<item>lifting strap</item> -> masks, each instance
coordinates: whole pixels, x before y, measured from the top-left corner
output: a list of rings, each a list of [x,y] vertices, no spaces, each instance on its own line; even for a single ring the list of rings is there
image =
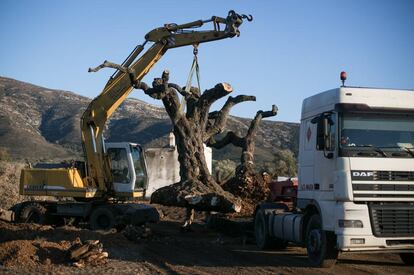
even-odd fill
[[[194,73],[195,71],[196,75],[199,92],[201,93],[200,76],[200,71],[198,61],[198,44],[194,44],[193,47],[194,47],[193,52],[194,56],[192,65],[190,70],[185,89],[186,93],[190,93],[191,86]],[[180,111],[184,111],[185,109],[186,101],[184,96],[181,101]]]

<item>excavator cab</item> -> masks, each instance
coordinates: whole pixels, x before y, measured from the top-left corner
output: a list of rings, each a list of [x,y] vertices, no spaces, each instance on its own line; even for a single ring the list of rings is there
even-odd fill
[[[148,186],[148,179],[144,151],[140,145],[124,142],[118,143],[106,143],[106,150],[110,161],[112,178],[113,180],[113,189],[118,197],[142,197]]]

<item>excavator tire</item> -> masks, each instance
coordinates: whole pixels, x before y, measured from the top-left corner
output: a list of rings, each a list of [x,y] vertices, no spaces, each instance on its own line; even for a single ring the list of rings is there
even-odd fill
[[[112,209],[108,207],[102,206],[95,208],[92,212],[89,218],[89,225],[92,230],[107,230],[115,227],[116,225],[116,218],[115,214]]]
[[[26,204],[25,204],[20,211],[19,216],[19,220],[17,221],[24,223],[29,223],[46,224],[48,218],[47,214],[47,210],[44,206],[39,203],[35,202],[31,202]]]

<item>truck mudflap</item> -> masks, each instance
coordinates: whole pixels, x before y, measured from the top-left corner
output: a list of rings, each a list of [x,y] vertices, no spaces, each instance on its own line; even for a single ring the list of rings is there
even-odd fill
[[[138,204],[133,203],[129,204],[120,204],[115,206],[119,212],[117,213],[123,213],[117,217],[117,224],[128,225],[142,225],[146,223],[155,223],[159,222],[160,218],[159,214],[156,208],[150,205],[142,204]]]

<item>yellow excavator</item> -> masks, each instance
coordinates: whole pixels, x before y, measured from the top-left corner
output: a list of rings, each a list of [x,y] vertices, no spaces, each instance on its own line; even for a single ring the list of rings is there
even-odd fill
[[[49,196],[75,199],[63,201],[43,201],[39,200],[26,202],[17,205],[12,208],[16,221],[21,222],[47,223],[65,220],[87,221],[92,229],[106,229],[127,224],[141,224],[147,222],[156,222],[159,218],[158,213],[153,207],[143,204],[127,202],[129,199],[143,197],[148,184],[144,151],[139,145],[125,142],[117,143],[105,143],[103,132],[105,124],[113,113],[161,57],[170,49],[190,45],[196,47],[201,43],[240,36],[239,28],[245,18],[250,22],[253,17],[239,14],[231,10],[226,18],[214,16],[207,20],[200,20],[184,24],[166,24],[162,27],[156,28],[145,35],[145,42],[134,49],[121,65],[106,61],[99,66],[88,71],[94,72],[106,67],[115,68],[115,72],[110,78],[100,95],[91,101],[81,119],[81,135],[85,161],[75,161],[69,164],[38,164],[34,167],[22,169],[20,183],[20,194],[32,196]],[[214,28],[207,30],[196,30],[205,24],[211,22]],[[140,55],[147,43],[152,43],[149,49]]]

